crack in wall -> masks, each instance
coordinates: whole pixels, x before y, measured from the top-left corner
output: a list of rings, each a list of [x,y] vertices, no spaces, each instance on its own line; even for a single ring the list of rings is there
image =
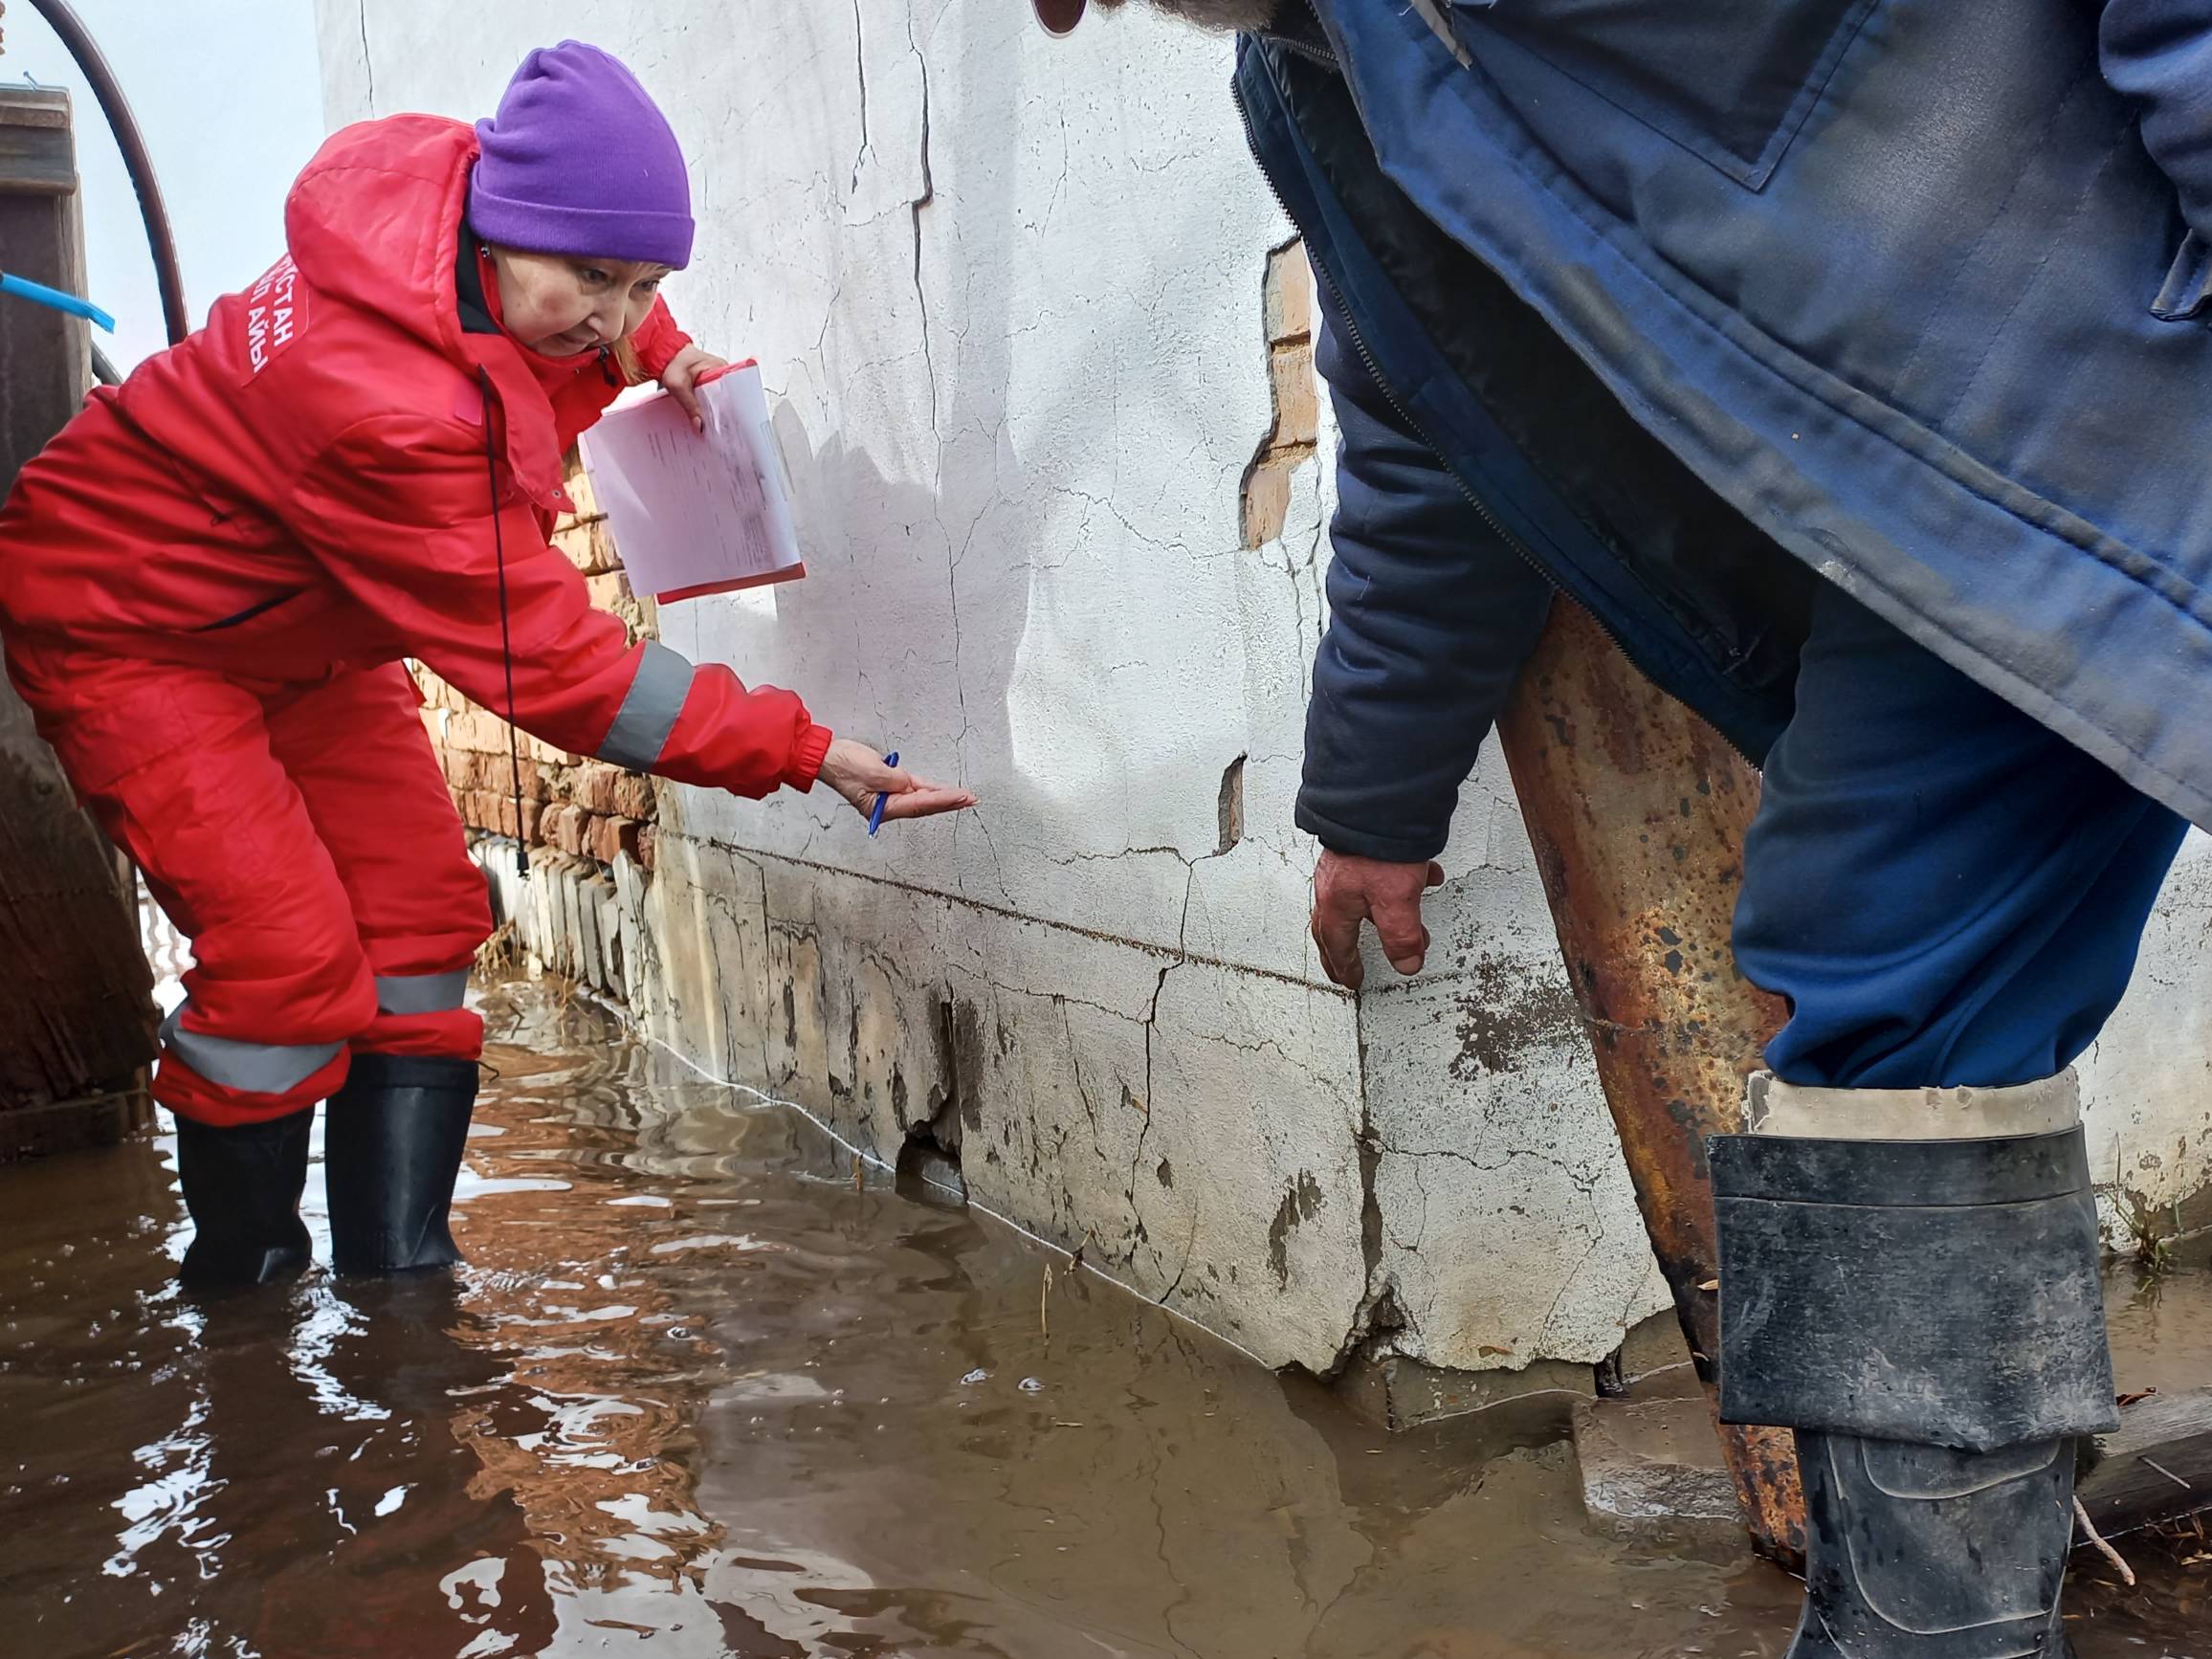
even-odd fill
[[[923,240],[922,212],[935,199],[931,148],[931,84],[928,61],[913,34],[913,11],[910,4],[907,19],[908,42],[920,71],[919,161],[921,175],[921,193],[910,203],[913,238],[913,280],[919,315],[920,339],[929,387],[932,431],[939,441],[938,470],[941,472],[943,440],[939,422],[939,387],[934,363],[929,306],[922,279]]]
[[[365,84],[366,109],[372,118],[375,114],[375,77],[368,36],[367,11],[368,0],[358,0],[357,19]]]
[[[848,195],[857,192],[860,174],[871,148],[869,133],[869,100],[865,59],[865,43],[861,0],[853,0],[853,17],[855,29],[855,54],[858,94],[859,141],[849,184]]]
[[[1172,958],[1174,965],[1208,966],[1294,987],[1313,994],[1350,1002],[1352,994],[1336,985],[1262,965],[1190,951],[1051,918],[1033,915],[961,893],[935,888],[879,872],[860,871],[809,858],[745,848],[708,834],[689,834],[685,838],[735,856],[773,861],[793,868],[870,882],[892,891],[935,900],[1001,918],[1135,950],[1151,956]],[[1192,865],[1209,862],[1219,854],[1210,853],[1184,860]],[[1186,885],[1183,922],[1186,930],[1190,894]]]
[[[1214,551],[1193,547],[1184,541],[1161,541],[1138,529],[1111,498],[1097,496],[1069,485],[1055,485],[1050,487],[1052,495],[1079,501],[1085,505],[1085,517],[1077,534],[1088,529],[1090,510],[1103,511],[1116,521],[1132,541],[1153,551],[1173,554],[1196,563],[1205,564],[1235,556],[1236,548]]]

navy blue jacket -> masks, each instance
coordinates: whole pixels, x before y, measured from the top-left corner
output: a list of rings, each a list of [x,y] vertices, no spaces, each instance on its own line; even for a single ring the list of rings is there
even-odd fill
[[[2212,0],[1287,0],[1281,32],[1243,43],[1236,83],[1256,155],[1307,240],[1330,320],[1321,353],[1345,428],[1330,630],[1317,665],[1300,822],[1339,850],[1412,859],[1439,849],[1457,785],[1542,617],[1541,577],[1591,608],[1643,667],[1758,757],[1789,715],[1792,664],[1816,572],[2196,822],[2212,824]]]

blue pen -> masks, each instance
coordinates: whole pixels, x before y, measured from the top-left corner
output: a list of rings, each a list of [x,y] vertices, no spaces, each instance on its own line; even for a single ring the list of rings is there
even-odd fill
[[[888,794],[879,792],[870,817],[869,834],[874,838],[881,827],[888,799]],[[885,764],[894,768],[899,764],[899,756],[896,751],[884,756]]]
[[[113,333],[115,326],[113,317],[89,301],[58,290],[0,271],[0,293],[16,296],[95,322],[106,332]]]

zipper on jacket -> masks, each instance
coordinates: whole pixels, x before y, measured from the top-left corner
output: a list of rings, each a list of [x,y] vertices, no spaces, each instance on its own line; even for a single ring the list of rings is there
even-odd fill
[[[1333,49],[1326,44],[1326,33],[1314,0],[1287,0],[1287,3],[1302,4],[1316,30],[1322,33],[1323,43],[1319,44],[1272,29],[1263,29],[1255,32],[1255,36],[1297,55],[1333,72],[1340,72],[1340,65]]]
[[[1350,309],[1323,265],[1309,254],[1307,264],[1334,304],[1333,319],[1342,321],[1345,335],[1376,387],[1389,407],[1443,465],[1443,470],[1484,524],[1554,588],[1554,596],[1584,611],[1639,674],[1663,689],[1663,681],[1649,673],[1608,619],[1564,587],[1554,574],[1470,487],[1419,421],[1398,397],[1359,332]],[[1232,76],[1231,90],[1250,153],[1274,201],[1310,249],[1311,238],[1306,225],[1288,204],[1263,162],[1242,88]],[[1336,57],[1285,36],[1269,33],[1266,40],[1290,49],[1336,72],[1340,69]],[[1736,754],[1756,768],[1757,763],[1735,739],[1714,722],[1707,721]]]

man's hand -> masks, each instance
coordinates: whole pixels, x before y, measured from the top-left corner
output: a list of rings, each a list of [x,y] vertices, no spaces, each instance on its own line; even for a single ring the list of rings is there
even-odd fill
[[[966,809],[975,806],[977,798],[972,792],[915,778],[904,769],[888,766],[876,752],[850,739],[833,740],[820,768],[819,781],[845,798],[864,819],[871,817],[878,795],[886,796],[885,821],[916,818]]]
[[[1372,921],[1390,963],[1400,974],[1409,976],[1421,970],[1431,940],[1420,915],[1423,894],[1444,884],[1444,870],[1434,862],[1395,863],[1323,851],[1316,871],[1312,932],[1325,972],[1332,981],[1356,992],[1364,981],[1358,938],[1362,921]]]
[[[704,350],[696,344],[686,344],[670,362],[660,376],[660,383],[689,417],[697,431],[703,432],[704,425],[697,389],[699,379],[727,366],[727,361]]]

